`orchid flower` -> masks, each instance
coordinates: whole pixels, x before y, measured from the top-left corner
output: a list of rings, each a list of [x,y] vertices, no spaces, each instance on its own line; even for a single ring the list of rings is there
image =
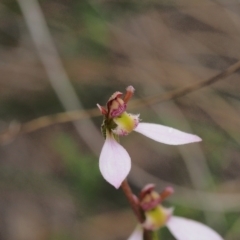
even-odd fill
[[[167,227],[174,237],[178,240],[224,240],[217,232],[205,225],[199,222],[181,217],[173,216],[173,208],[168,209],[163,207],[160,203],[166,198],[166,192],[168,196],[169,194],[174,193],[172,189],[167,188],[160,194],[154,191],[154,184],[149,184],[144,188],[140,194],[139,200],[139,204],[144,212],[145,214],[145,221],[142,225],[138,225],[134,231],[128,239],[129,240],[143,240],[143,233],[144,229],[155,231],[165,226]]]
[[[144,135],[158,142],[171,145],[179,145],[201,141],[201,138],[195,135],[189,134],[172,128],[157,124],[140,122],[139,115],[130,114],[125,111],[127,107],[127,103],[134,93],[134,88],[130,85],[126,90],[126,94],[124,98],[121,98],[122,94],[121,92],[115,92],[110,98],[107,103],[107,109],[97,103],[97,105],[101,112],[104,116],[104,120],[102,126],[102,133],[106,139],[100,155],[100,159],[99,164],[101,173],[106,180],[116,188],[119,188],[124,179],[126,178],[131,168],[131,160],[129,155],[127,152],[115,139],[119,136],[124,136],[129,134],[130,132],[135,131]]]
[[[171,216],[166,224],[166,226],[172,234],[177,240],[223,240],[223,238],[211,228],[199,222],[181,217],[173,216]],[[143,229],[141,226],[137,226],[137,227],[128,239],[129,240],[143,240]]]

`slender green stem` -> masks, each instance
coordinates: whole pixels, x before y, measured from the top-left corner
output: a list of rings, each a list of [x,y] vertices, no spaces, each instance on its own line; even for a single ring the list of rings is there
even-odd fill
[[[153,231],[153,235],[152,240],[159,240],[158,232],[157,231]]]

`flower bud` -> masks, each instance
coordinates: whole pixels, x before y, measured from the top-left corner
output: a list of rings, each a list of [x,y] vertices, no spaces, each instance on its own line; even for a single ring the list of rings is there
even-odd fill
[[[143,189],[140,194],[139,199],[139,203],[145,214],[146,219],[144,223],[143,222],[143,227],[149,230],[156,230],[165,225],[172,214],[172,209],[167,209],[163,207],[160,204],[162,201],[160,194],[155,191],[154,192],[155,185],[153,184],[147,184]]]
[[[141,192],[139,197],[140,203],[140,205],[143,210],[143,211],[147,211],[153,209],[157,206],[158,206],[161,201],[162,200],[160,195],[155,190],[154,192],[155,185],[153,184],[149,184],[145,186]]]

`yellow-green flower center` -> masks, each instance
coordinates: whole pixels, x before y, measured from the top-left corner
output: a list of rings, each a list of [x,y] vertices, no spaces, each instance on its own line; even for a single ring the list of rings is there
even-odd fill
[[[157,207],[151,210],[145,212],[146,220],[144,224],[144,225],[147,229],[156,230],[160,228],[161,227],[165,226],[166,223],[171,214],[169,210],[164,208],[160,205],[157,206]]]
[[[115,129],[114,130],[115,133],[119,135],[126,135],[135,129],[139,121],[138,116],[139,115],[133,115],[126,113],[128,112],[123,112],[121,115],[113,119],[113,121],[117,124],[117,128]]]

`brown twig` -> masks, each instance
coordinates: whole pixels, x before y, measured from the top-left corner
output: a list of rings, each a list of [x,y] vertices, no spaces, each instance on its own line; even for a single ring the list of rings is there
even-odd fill
[[[14,128],[11,124],[11,128],[8,128],[5,132],[0,135],[0,144],[6,143],[10,141],[19,135],[28,133],[56,124],[61,123],[65,123],[75,121],[82,119],[86,119],[92,117],[100,116],[99,109],[95,108],[94,109],[84,110],[79,110],[67,112],[59,113],[57,114],[40,117],[36,119],[27,122],[23,124],[18,123],[14,122],[15,127]]]
[[[32,132],[40,129],[46,127],[56,124],[70,122],[78,120],[87,119],[87,118],[100,116],[101,114],[97,108],[86,110],[80,110],[68,112],[61,113],[53,115],[41,117],[30,121],[23,124],[19,124],[17,130],[8,129],[0,135],[0,144],[6,143],[19,135]],[[141,107],[166,101],[178,98],[193,92],[200,89],[204,87],[212,84],[232,74],[240,69],[240,60],[225,70],[211,78],[177,89],[166,93],[167,94],[153,96],[142,99],[136,99],[131,101],[128,108],[132,108]]]
[[[237,61],[237,62],[229,67],[225,70],[218,74],[206,80],[200,81],[178,89],[170,91],[165,94],[161,95],[162,96],[157,95],[145,98],[141,100],[139,99],[140,100],[131,101],[131,107],[140,107],[147,104],[147,105],[151,105],[153,104],[162,102],[178,98],[186,95],[202,88],[212,84],[220,80],[225,78],[240,69],[240,61]]]

